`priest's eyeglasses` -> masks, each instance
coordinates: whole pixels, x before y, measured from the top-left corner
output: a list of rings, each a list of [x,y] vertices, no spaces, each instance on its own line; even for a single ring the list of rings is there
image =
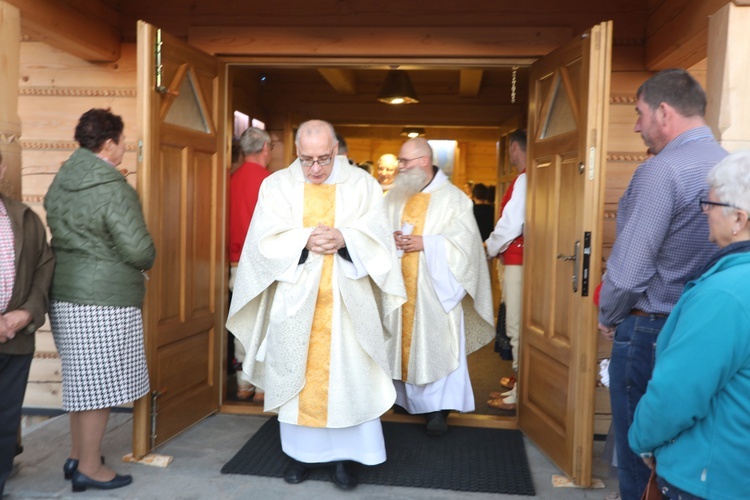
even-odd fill
[[[312,167],[316,162],[320,166],[326,166],[332,163],[333,159],[334,159],[332,150],[330,154],[317,157],[317,158],[305,156],[298,156],[301,166],[306,167]]]
[[[424,155],[420,156],[419,156],[412,158],[398,158],[397,160],[399,164],[405,164],[414,160],[419,159],[424,157]]]

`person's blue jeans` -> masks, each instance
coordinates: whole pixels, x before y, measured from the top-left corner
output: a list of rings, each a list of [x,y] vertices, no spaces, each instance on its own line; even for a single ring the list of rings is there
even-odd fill
[[[628,431],[632,423],[636,406],[645,392],[653,371],[655,356],[655,345],[658,334],[664,325],[666,318],[653,316],[640,316],[630,315],[617,326],[609,365],[610,387],[609,386],[616,448],[620,495],[623,500],[640,500],[650,477],[650,470],[643,462],[640,456],[634,453],[630,448],[628,440]]]

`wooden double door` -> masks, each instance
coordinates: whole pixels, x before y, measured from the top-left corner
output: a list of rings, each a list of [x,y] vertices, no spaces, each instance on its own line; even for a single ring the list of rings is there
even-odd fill
[[[604,22],[532,65],[528,129],[528,194],[525,233],[526,241],[518,425],[577,485],[590,485],[591,475],[596,348],[596,311],[590,296],[601,273],[602,194],[605,169],[612,22]],[[144,311],[147,350],[153,395],[136,403],[133,454],[140,456],[220,408],[226,272],[224,245],[227,132],[229,124],[224,63],[145,23],[139,23],[139,190],[159,254],[150,279]]]

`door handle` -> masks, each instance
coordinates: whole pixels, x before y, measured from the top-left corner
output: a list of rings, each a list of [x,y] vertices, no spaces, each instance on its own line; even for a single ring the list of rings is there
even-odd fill
[[[578,276],[577,272],[578,266],[578,260],[580,253],[580,247],[581,245],[580,240],[576,240],[574,248],[574,254],[569,256],[558,253],[556,257],[561,260],[566,261],[573,261],[572,288],[573,292],[576,293],[578,288]]]

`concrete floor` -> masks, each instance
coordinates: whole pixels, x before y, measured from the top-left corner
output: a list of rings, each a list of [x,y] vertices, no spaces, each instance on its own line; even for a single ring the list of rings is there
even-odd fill
[[[228,415],[217,415],[208,418],[159,448],[157,453],[174,457],[173,462],[165,469],[138,464],[122,463],[118,460],[131,450],[132,414],[118,413],[111,416],[103,446],[103,452],[109,464],[120,473],[132,474],[135,480],[130,486],[112,491],[89,490],[81,493],[72,493],[70,483],[64,480],[61,469],[69,450],[67,415],[54,418],[28,429],[23,438],[24,452],[16,458],[14,471],[6,485],[5,491],[9,498],[77,498],[180,499],[334,499],[403,500],[420,499],[519,499],[528,497],[450,491],[433,489],[361,485],[351,492],[338,491],[331,482],[307,481],[298,485],[290,485],[277,478],[220,474],[220,469],[265,422],[263,417]],[[526,446],[538,499],[617,499],[617,478],[601,460],[595,458],[595,476],[604,482],[604,489],[554,488],[551,483],[552,475],[561,473],[534,445],[526,440]],[[595,442],[595,455],[600,455],[603,442]]]

